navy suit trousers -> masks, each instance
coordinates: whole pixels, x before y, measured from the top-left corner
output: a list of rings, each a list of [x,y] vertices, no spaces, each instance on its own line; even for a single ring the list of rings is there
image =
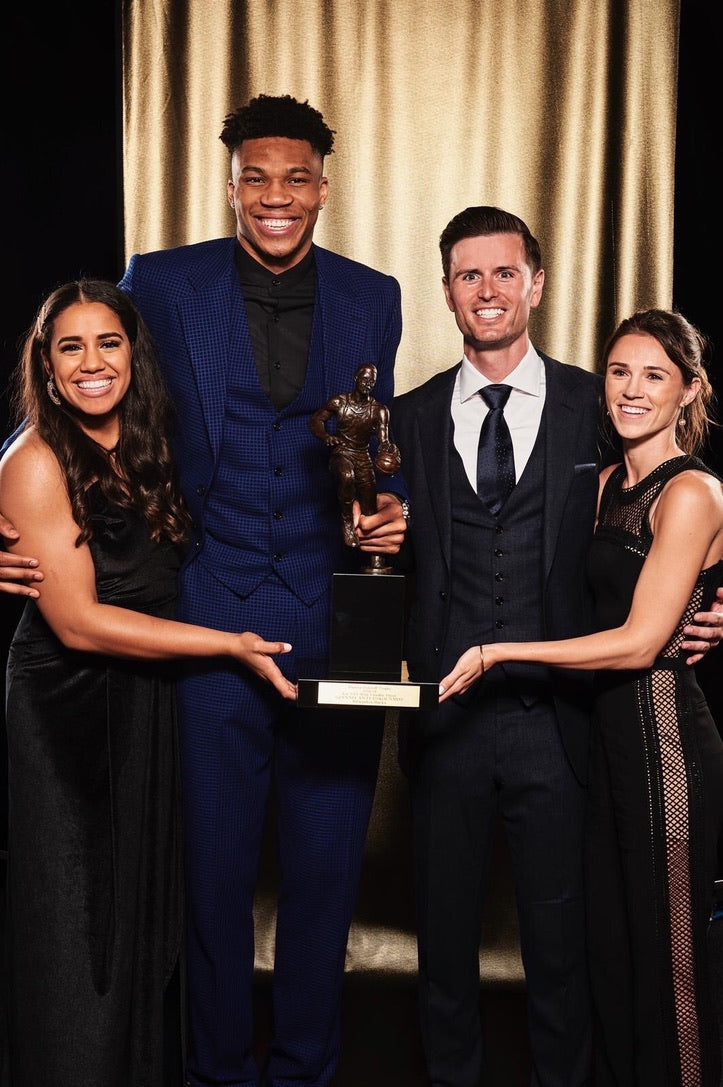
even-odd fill
[[[253,1048],[252,989],[254,962],[253,903],[269,788],[276,786],[279,880],[273,992],[274,1039],[263,1081],[269,1087],[324,1087],[332,1077],[340,1046],[339,1008],[348,933],[354,910],[365,838],[375,790],[384,719],[377,711],[303,710],[282,701],[272,688],[236,667],[192,663],[180,685],[179,700],[188,894],[189,1035],[187,1073],[190,1084],[253,1087],[260,1082]],[[314,656],[325,644],[328,631],[328,601],[307,608],[274,576],[244,599],[234,596],[197,562],[183,573],[180,618],[236,631],[253,630],[268,638],[290,641],[301,655]],[[277,658],[284,670],[294,673],[294,655]]]
[[[432,1087],[480,1087],[485,1047],[480,1011],[480,940],[496,819],[501,818],[510,856],[528,998],[528,1015],[534,1087],[579,1087],[588,1082],[590,1047],[583,893],[583,809],[585,794],[568,765],[552,703],[542,700],[526,708],[515,695],[502,693],[480,698],[464,708],[452,702],[439,707],[439,730],[432,736],[411,738],[410,772],[419,950],[421,1026]]]

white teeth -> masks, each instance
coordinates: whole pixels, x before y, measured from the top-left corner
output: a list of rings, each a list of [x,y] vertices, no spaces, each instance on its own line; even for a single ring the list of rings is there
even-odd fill
[[[110,386],[113,381],[109,378],[103,378],[105,379],[89,380],[76,383],[79,389],[96,389]]]
[[[261,223],[268,229],[285,229],[295,221],[292,219],[260,219]]]
[[[621,405],[620,409],[622,413],[629,414],[641,415],[646,413],[647,409],[626,405]]]
[[[474,313],[479,317],[487,319],[502,316],[503,310],[498,308],[494,309],[490,308],[478,309]]]

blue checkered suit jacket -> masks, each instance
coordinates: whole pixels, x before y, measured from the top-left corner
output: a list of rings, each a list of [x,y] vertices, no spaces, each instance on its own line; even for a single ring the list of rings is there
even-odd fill
[[[349,549],[343,547],[334,480],[328,468],[328,448],[308,431],[308,416],[335,394],[353,389],[355,370],[363,363],[373,363],[379,372],[374,397],[390,405],[393,394],[393,364],[401,333],[400,289],[396,279],[314,245],[317,274],[317,291],[305,388],[298,400],[278,413],[261,390],[234,259],[235,237],[230,237],[132,257],[120,285],[135,299],[157,343],[165,377],[178,411],[178,432],[175,449],[183,492],[194,519],[195,531],[191,554],[200,553],[216,575],[234,591],[246,595],[274,569],[299,598],[310,604],[328,589],[332,571],[349,568]],[[227,383],[231,368],[245,391],[244,426],[248,425],[248,449],[243,452],[246,469],[239,480],[238,545],[232,554],[205,537],[204,510],[220,451],[226,406]],[[379,485],[384,489],[407,493],[400,477],[388,477]]]

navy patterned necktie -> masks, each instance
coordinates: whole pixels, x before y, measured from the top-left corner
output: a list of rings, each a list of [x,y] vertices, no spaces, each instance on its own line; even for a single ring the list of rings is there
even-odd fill
[[[511,387],[503,384],[493,384],[482,388],[479,393],[490,408],[481,427],[478,448],[477,471],[477,494],[495,516],[499,512],[515,485],[514,453],[510,433],[505,419],[503,410],[511,392]]]

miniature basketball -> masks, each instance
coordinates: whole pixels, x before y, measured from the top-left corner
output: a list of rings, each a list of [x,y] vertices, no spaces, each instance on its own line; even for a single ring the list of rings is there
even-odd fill
[[[401,466],[401,456],[400,451],[397,446],[390,443],[383,443],[378,450],[375,460],[375,467],[382,475],[392,475],[399,471]]]

